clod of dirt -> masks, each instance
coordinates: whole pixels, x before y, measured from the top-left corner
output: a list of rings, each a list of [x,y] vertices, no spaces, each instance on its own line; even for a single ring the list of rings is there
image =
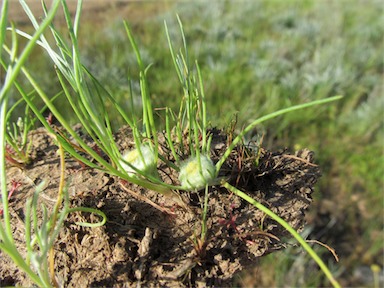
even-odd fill
[[[148,286],[187,287],[229,286],[236,273],[256,263],[259,257],[285,247],[284,239],[289,235],[279,225],[253,206],[219,186],[209,187],[209,193],[206,240],[201,241],[203,192],[179,192],[186,206],[182,207],[172,199],[121,180],[94,169],[86,168],[69,157],[66,161],[66,182],[68,186],[71,206],[80,206],[96,208],[104,212],[109,219],[104,226],[96,228],[79,227],[75,222],[98,222],[97,216],[81,213],[73,213],[68,216],[54,247],[56,280],[59,284],[67,287],[110,286],[116,287],[136,285]],[[238,146],[223,166],[219,177],[225,177],[229,182],[275,212],[298,231],[304,227],[304,214],[310,203],[314,185],[320,175],[319,169],[313,162],[313,153],[305,149],[292,155],[284,151],[274,152]],[[31,133],[33,163],[24,169],[8,166],[7,175],[8,182],[16,181],[22,184],[9,202],[15,240],[23,255],[25,250],[23,225],[26,199],[33,195],[36,185],[44,181],[44,189],[39,198],[48,207],[53,207],[57,196],[60,173],[60,161],[54,141],[42,128]],[[12,285],[31,286],[31,282],[12,262],[5,254],[0,253],[0,286]],[[212,159],[215,163],[226,149],[230,138],[221,131],[213,129]],[[131,147],[133,142],[129,129],[122,129],[114,136],[122,152]],[[160,175],[166,183],[178,183],[176,172],[160,163],[159,167]],[[164,144],[163,154],[168,154]]]

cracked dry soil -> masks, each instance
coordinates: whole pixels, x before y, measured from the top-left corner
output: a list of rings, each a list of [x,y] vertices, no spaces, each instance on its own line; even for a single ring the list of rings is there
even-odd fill
[[[114,287],[138,286],[197,287],[230,286],[236,274],[242,270],[256,265],[259,257],[286,247],[288,233],[275,222],[253,206],[218,185],[209,188],[207,231],[207,240],[199,245],[195,241],[200,237],[202,208],[204,192],[179,192],[187,207],[182,207],[170,198],[129,183],[94,169],[86,168],[68,156],[66,162],[66,179],[71,207],[79,206],[96,208],[104,212],[108,219],[104,226],[95,228],[80,227],[74,223],[79,221],[96,222],[100,220],[97,216],[85,213],[69,213],[54,247],[56,279],[60,286],[73,287],[107,286]],[[298,231],[305,225],[305,212],[311,203],[313,187],[320,175],[319,167],[313,164],[313,153],[306,149],[290,154],[285,151],[272,152],[259,148],[259,166],[255,165],[256,156],[252,149],[244,146],[237,146],[223,166],[220,176],[227,178],[229,182],[279,215]],[[36,185],[44,181],[44,187],[39,199],[51,210],[56,200],[60,175],[60,160],[57,153],[58,148],[43,128],[31,132],[32,150],[32,163],[26,168],[7,167],[8,188],[13,180],[22,184],[9,202],[14,237],[21,252],[25,253],[25,232],[23,227],[26,200],[33,195]],[[0,252],[0,286],[18,285],[27,286],[33,285],[21,270],[14,265],[8,256]],[[221,131],[213,129],[212,158],[214,162],[223,154],[230,138]],[[123,128],[114,136],[122,152],[132,147],[133,143],[129,129]],[[159,167],[160,175],[166,183],[177,183],[177,174],[160,162]],[[161,153],[168,154],[165,147]],[[156,204],[150,206],[148,199]]]

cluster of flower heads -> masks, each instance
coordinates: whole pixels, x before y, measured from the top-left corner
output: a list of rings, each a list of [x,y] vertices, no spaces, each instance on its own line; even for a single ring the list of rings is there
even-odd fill
[[[209,156],[201,154],[202,155],[191,157],[180,164],[179,180],[182,188],[189,191],[199,190],[212,183],[215,178],[216,171],[215,166]],[[144,143],[138,148],[131,150],[124,154],[120,163],[123,169],[127,172],[130,177],[136,177],[139,175],[155,175],[157,167],[157,157],[156,152],[152,146],[148,143]]]

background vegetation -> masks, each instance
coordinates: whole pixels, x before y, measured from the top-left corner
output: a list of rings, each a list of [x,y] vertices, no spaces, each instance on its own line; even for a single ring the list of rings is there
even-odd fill
[[[131,25],[145,64],[154,63],[148,73],[151,95],[155,107],[177,104],[181,94],[167,45],[163,22],[167,21],[172,38],[177,40],[178,30],[175,13],[182,19],[192,59],[198,59],[204,80],[210,122],[212,126],[227,127],[236,121],[238,130],[257,117],[291,105],[335,95],[345,95],[343,99],[335,103],[293,113],[271,121],[254,131],[248,138],[263,136],[263,146],[267,149],[296,149],[307,147],[316,152],[317,160],[323,171],[323,176],[315,192],[315,201],[309,213],[307,234],[309,239],[316,239],[334,248],[341,259],[338,264],[324,247],[317,248],[344,286],[372,285],[375,275],[383,280],[383,178],[384,172],[383,141],[384,137],[383,122],[384,101],[383,92],[384,11],[381,1],[218,1],[156,3],[146,2],[132,4],[119,1],[102,14],[92,9],[82,21],[80,44],[85,64],[123,105],[128,102],[129,89],[128,76],[137,75],[134,54],[127,40],[123,24],[125,18]],[[291,247],[284,252],[275,253],[263,259],[257,269],[239,277],[239,285],[256,286],[283,286],[322,285],[324,277],[299,248]],[[41,86],[52,95],[57,94],[59,85],[53,81],[53,68],[41,49],[37,49],[26,65],[37,75]],[[139,96],[139,85],[133,87]],[[116,129],[121,124],[115,121]]]

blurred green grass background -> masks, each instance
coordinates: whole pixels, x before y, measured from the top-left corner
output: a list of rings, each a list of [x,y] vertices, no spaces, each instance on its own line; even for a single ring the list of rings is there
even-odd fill
[[[289,114],[266,123],[248,137],[264,134],[263,146],[267,149],[288,149],[292,151],[305,147],[315,151],[317,163],[321,166],[323,175],[314,194],[314,202],[308,214],[307,238],[318,240],[334,248],[341,259],[337,264],[330,252],[321,246],[315,247],[331,267],[343,286],[372,286],[375,274],[370,265],[378,265],[381,271],[376,274],[383,282],[383,186],[384,165],[383,146],[384,134],[383,123],[384,101],[383,92],[384,11],[382,1],[277,1],[229,1],[165,2],[141,1],[137,2],[115,1],[103,11],[85,11],[80,37],[84,63],[123,105],[128,105],[129,89],[128,78],[137,75],[135,58],[124,30],[123,19],[131,24],[145,63],[152,64],[148,76],[154,107],[176,107],[182,94],[168,49],[163,21],[166,20],[176,48],[181,40],[175,14],[178,13],[183,22],[191,60],[198,60],[203,75],[210,121],[212,126],[227,127],[233,121],[237,121],[237,130],[257,117],[291,105],[335,95],[345,95],[339,102]],[[272,254],[260,260],[256,268],[240,275],[236,284],[244,286],[320,286],[329,284],[307,255],[293,245],[284,251]],[[59,90],[49,58],[37,49],[26,65],[37,75],[40,84],[53,95]],[[139,88],[134,80],[133,90],[138,96]],[[122,123],[115,119],[116,128]]]

